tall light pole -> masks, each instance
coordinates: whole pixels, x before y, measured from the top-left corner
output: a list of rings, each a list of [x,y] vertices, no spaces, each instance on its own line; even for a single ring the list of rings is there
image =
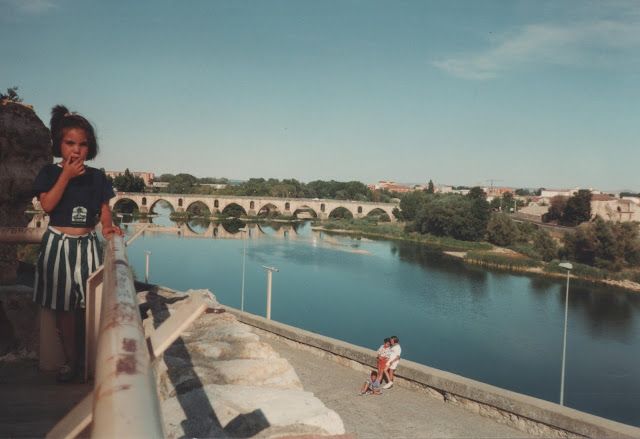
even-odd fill
[[[267,301],[266,316],[267,320],[271,320],[271,307],[272,287],[272,273],[280,271],[276,268],[267,266],[261,266],[266,270],[267,274]]]
[[[564,331],[563,334],[563,347],[562,354],[561,373],[560,396],[560,405],[564,405],[564,391],[565,371],[566,349],[567,328],[568,312],[569,288],[570,271],[571,271],[573,267],[571,263],[566,262],[564,263],[560,263],[559,266],[567,270],[566,290],[565,299]]]
[[[244,311],[244,301],[245,279],[245,272],[246,250],[246,240],[247,228],[242,228],[238,230],[243,234],[243,248],[242,267],[242,271],[241,294],[241,311]]]
[[[149,279],[149,258],[151,254],[151,251],[145,251],[145,283],[147,283],[148,285]]]

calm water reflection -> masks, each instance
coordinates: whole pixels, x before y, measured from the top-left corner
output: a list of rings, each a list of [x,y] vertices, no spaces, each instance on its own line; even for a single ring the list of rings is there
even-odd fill
[[[352,239],[313,232],[308,224],[294,226],[278,224],[267,226],[250,225],[247,246],[245,310],[264,316],[266,304],[266,276],[260,265],[271,265],[280,269],[273,279],[272,319],[374,349],[384,337],[395,334],[400,337],[405,358],[505,388],[557,402],[559,395],[561,342],[564,311],[564,281],[487,270],[467,265],[409,243]],[[571,281],[565,400],[568,406],[634,425],[640,425],[640,295]],[[151,281],[176,289],[207,288],[213,291],[221,302],[236,307],[240,306],[241,263],[243,243],[236,231],[243,223],[226,226],[194,221],[182,237],[166,234],[145,234],[128,249],[131,262],[140,278],[144,272],[144,250],[151,250]],[[169,226],[175,226],[165,215],[152,221]],[[215,239],[227,235],[236,239]],[[194,234],[208,238],[191,239]]]

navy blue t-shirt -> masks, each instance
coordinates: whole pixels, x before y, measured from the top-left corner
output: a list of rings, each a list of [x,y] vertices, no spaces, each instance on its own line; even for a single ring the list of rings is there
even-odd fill
[[[98,220],[102,204],[115,196],[112,185],[101,170],[85,166],[85,173],[70,180],[61,199],[53,210],[49,214],[50,220],[49,224],[53,226],[68,227],[94,227]],[[42,193],[50,190],[58,179],[62,172],[62,167],[56,164],[48,164],[41,169],[34,182],[33,189],[34,195],[38,196]]]

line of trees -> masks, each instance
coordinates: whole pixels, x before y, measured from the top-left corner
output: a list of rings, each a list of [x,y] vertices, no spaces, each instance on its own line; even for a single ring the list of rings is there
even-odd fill
[[[565,233],[562,239],[556,240],[545,230],[531,223],[516,222],[506,213],[493,211],[481,188],[475,186],[467,195],[449,194],[430,194],[425,191],[412,192],[403,196],[400,203],[400,209],[393,213],[400,219],[407,222],[406,230],[439,236],[447,236],[466,241],[487,241],[499,246],[511,248],[532,258],[547,261],[560,258],[613,271],[640,266],[640,224],[633,222],[618,222],[606,221],[599,217],[589,222],[591,213],[590,202],[591,195],[589,191],[580,191],[572,197],[565,199],[560,209],[556,204],[550,207],[557,209],[559,221],[568,225],[580,224],[574,231]]]
[[[423,191],[415,191],[404,195],[401,200],[399,211],[394,212],[398,218],[408,222],[408,230],[416,231],[424,234],[428,233],[438,236],[449,236],[459,240],[478,241],[484,239],[486,229],[491,213],[490,205],[486,200],[486,195],[480,187],[473,187],[467,195],[449,194],[434,194]]]
[[[293,198],[318,198],[365,201],[389,202],[396,194],[378,190],[372,191],[364,183],[356,181],[342,182],[332,180],[328,181],[318,180],[307,183],[301,182],[295,179],[275,179],[253,178],[238,184],[230,184],[227,179],[204,178],[198,178],[192,175],[183,173],[178,175],[163,174],[154,180],[167,182],[168,186],[162,192],[175,193],[215,194],[226,195],[286,197]],[[207,184],[227,184],[226,188],[218,189]]]
[[[564,254],[568,259],[585,264],[614,271],[618,271],[622,269],[640,265],[640,235],[638,223],[632,222],[618,222],[606,221],[598,217],[592,222],[582,224],[576,228],[575,233],[567,233],[564,237]]]

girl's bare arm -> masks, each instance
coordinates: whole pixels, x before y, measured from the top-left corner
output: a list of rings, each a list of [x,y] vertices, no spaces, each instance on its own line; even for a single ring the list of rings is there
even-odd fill
[[[42,207],[45,212],[49,213],[57,206],[63,195],[70,180],[84,173],[84,166],[83,161],[79,160],[73,161],[70,160],[63,162],[63,170],[56,182],[49,191],[39,194],[39,200]]]
[[[112,216],[111,211],[107,202],[103,202],[101,206],[100,220],[102,225],[102,234],[106,237],[111,234],[115,233],[119,235],[123,234],[122,230],[118,227],[113,225]]]

